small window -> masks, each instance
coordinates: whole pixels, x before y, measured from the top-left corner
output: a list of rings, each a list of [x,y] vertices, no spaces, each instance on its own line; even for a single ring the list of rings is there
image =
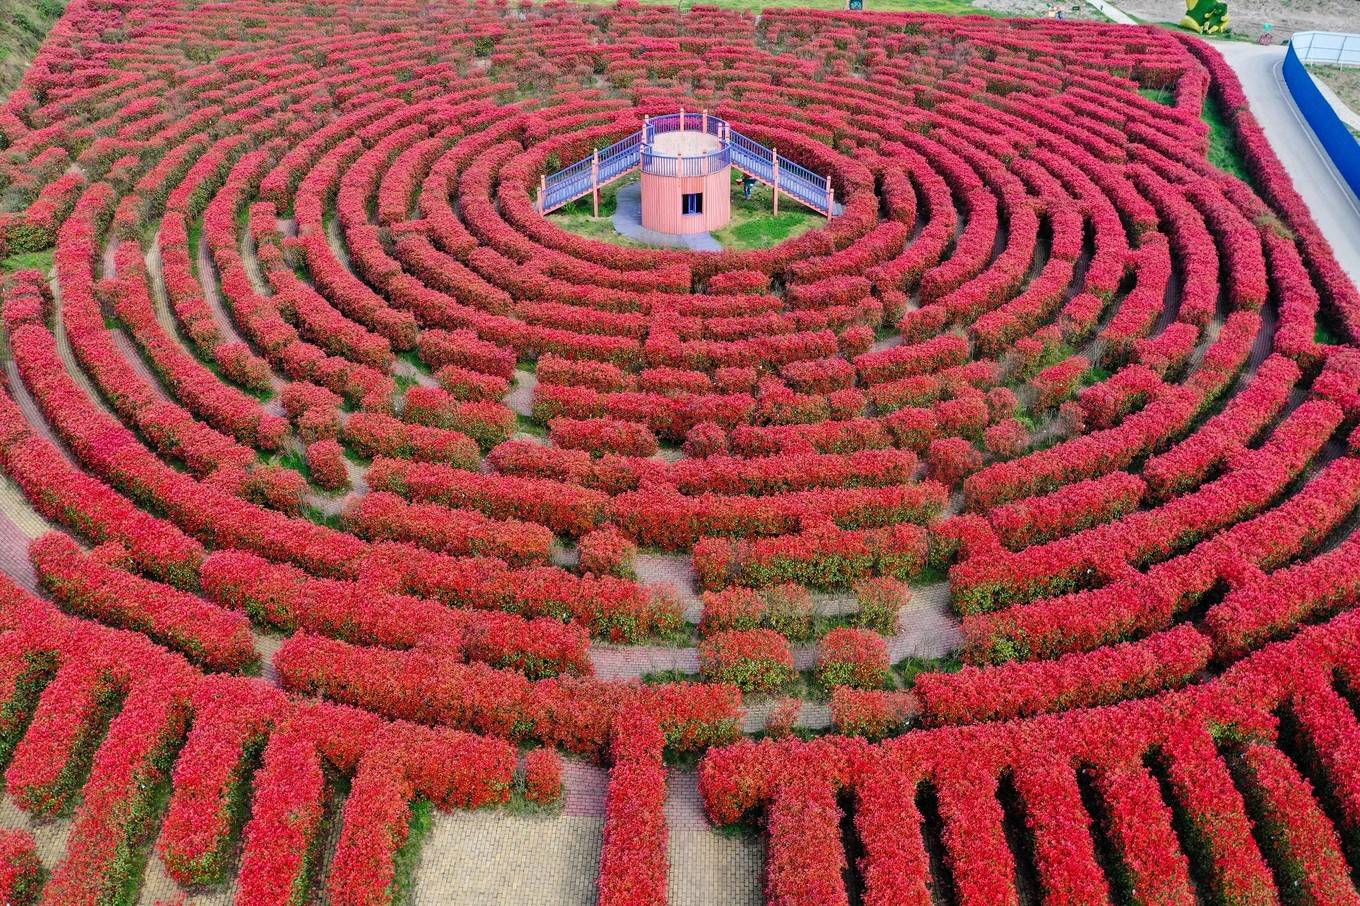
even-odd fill
[[[682,215],[695,215],[703,213],[703,193],[688,193],[682,195]]]

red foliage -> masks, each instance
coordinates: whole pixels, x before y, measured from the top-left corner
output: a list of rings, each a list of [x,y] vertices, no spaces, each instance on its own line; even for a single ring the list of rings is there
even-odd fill
[[[885,576],[860,580],[853,587],[859,610],[856,618],[859,625],[884,635],[893,635],[898,631],[899,613],[911,599],[911,591],[907,584],[900,580]]]
[[[630,422],[607,418],[589,419],[555,418],[551,421],[549,435],[553,443],[563,448],[584,450],[596,455],[608,453],[644,457],[653,455],[658,448],[655,436],[645,426]]]
[[[579,566],[582,572],[600,575],[612,575],[624,578],[634,578],[634,560],[637,554],[637,547],[619,532],[610,526],[588,532],[579,542]]]
[[[793,658],[787,639],[771,629],[723,630],[708,636],[699,646],[699,657],[702,676],[708,681],[730,683],[747,692],[766,693],[777,691],[790,681],[793,675]]]
[[[26,830],[7,829],[0,831],[0,897],[16,906],[29,906],[36,901],[40,893],[45,870],[37,854],[32,833]]]
[[[321,487],[330,490],[341,490],[347,488],[350,484],[343,448],[334,440],[322,440],[308,446],[306,453],[307,464],[314,482]]]
[[[67,608],[76,613],[141,632],[177,650],[208,669],[238,671],[258,663],[247,619],[185,592],[123,571],[117,564],[127,559],[127,551],[114,542],[96,549],[91,556],[84,555],[72,539],[62,533],[49,533],[32,542],[29,553],[43,587]]]
[[[843,686],[874,689],[884,686],[889,678],[889,663],[887,645],[881,636],[867,629],[840,627],[829,631],[818,646],[815,672],[818,682],[828,689]]]
[[[892,691],[872,689],[861,689],[846,685],[833,688],[831,700],[832,723],[837,732],[850,736],[860,736],[872,739],[880,739],[893,734],[901,728],[911,713],[910,699],[903,693]]]
[[[700,633],[706,636],[717,632],[754,629],[758,627],[765,617],[766,607],[764,599],[754,590],[738,587],[734,587],[719,591],[707,591],[702,594],[703,609],[699,627]]]
[[[528,752],[524,760],[524,792],[526,800],[532,803],[546,806],[555,804],[560,801],[563,793],[562,782],[562,759],[555,749],[539,748]]]

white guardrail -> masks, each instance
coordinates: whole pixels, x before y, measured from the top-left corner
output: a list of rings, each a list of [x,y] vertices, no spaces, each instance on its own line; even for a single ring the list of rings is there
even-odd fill
[[[1360,66],[1360,34],[1307,31],[1295,33],[1291,38],[1290,42],[1301,61],[1305,63],[1311,63],[1350,66]]]

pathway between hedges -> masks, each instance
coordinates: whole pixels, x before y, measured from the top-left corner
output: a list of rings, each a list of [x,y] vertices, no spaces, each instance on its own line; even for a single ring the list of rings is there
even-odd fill
[[[1249,100],[1251,109],[1322,232],[1331,244],[1338,262],[1356,285],[1360,287],[1360,202],[1346,185],[1295,105],[1284,84],[1281,70],[1286,48],[1233,42],[1215,42],[1214,46],[1235,71]]]

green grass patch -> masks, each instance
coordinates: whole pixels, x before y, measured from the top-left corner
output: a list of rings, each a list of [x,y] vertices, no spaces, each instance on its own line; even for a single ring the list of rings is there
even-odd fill
[[[517,426],[519,431],[537,437],[545,438],[548,437],[548,429],[543,425],[531,418],[522,414],[517,414]]]
[[[279,466],[296,470],[308,477],[310,472],[306,459],[305,453],[293,448],[288,448],[280,451],[259,454],[259,459],[263,464]]]
[[[407,838],[394,855],[394,876],[392,882],[393,897],[391,901],[394,906],[401,906],[411,901],[415,871],[420,861],[421,849],[433,826],[434,816],[434,804],[424,797],[418,797],[412,804],[410,810],[410,824]]]
[[[917,677],[923,673],[935,672],[952,673],[962,670],[963,664],[958,655],[952,653],[943,657],[933,658],[909,657],[893,665],[893,671],[896,675],[902,688],[909,689],[913,687]]]
[[[600,216],[594,217],[591,197],[587,195],[561,207],[549,215],[549,220],[563,230],[594,240],[632,248],[645,248],[654,247],[631,239],[617,232],[613,226],[613,216],[617,208],[617,193],[623,187],[637,180],[633,178],[626,178],[601,188],[600,193]]]
[[[701,676],[697,673],[692,673],[677,669],[668,669],[668,670],[645,672],[641,678],[642,682],[647,685],[664,685],[676,683],[698,682]]]
[[[343,454],[347,460],[361,467],[369,467],[373,462],[370,458],[362,456],[346,445],[342,445],[342,450]]]
[[[337,530],[343,530],[343,522],[340,514],[326,514],[317,507],[309,505],[304,505],[302,512],[303,517],[314,524]]]
[[[0,269],[7,273],[11,273],[23,270],[38,270],[46,274],[53,267],[54,259],[54,249],[46,249],[41,251],[20,253],[14,254],[0,261]]]
[[[726,839],[756,842],[763,838],[764,827],[754,810],[735,822],[730,824],[714,827],[712,832]]]
[[[1344,339],[1340,333],[1324,321],[1320,320],[1316,323],[1314,339],[1316,343],[1327,345],[1344,345]]]
[[[1296,237],[1295,233],[1273,213],[1265,213],[1256,217],[1253,221],[1256,226],[1269,230],[1279,237],[1294,241]]]
[[[1085,371],[1081,377],[1080,384],[1083,387],[1088,387],[1107,380],[1111,377],[1111,372],[1103,367],[1093,366]]]
[[[1174,106],[1175,98],[1173,90],[1163,88],[1148,88],[1144,87],[1139,89],[1139,93],[1144,97],[1166,106]]]
[[[1216,99],[1208,95],[1205,100],[1201,116],[1210,128],[1210,144],[1208,154],[1208,160],[1213,166],[1250,184],[1251,179],[1234,130]]]
[[[0,103],[19,83],[28,65],[36,54],[48,31],[65,10],[67,0],[5,0],[0,16]]]
[[[416,350],[407,350],[397,353],[397,358],[401,361],[406,362],[419,371],[427,374],[431,373],[431,369],[421,358]]]
[[[199,216],[191,219],[187,225],[186,231],[187,251],[192,274],[198,278],[198,266],[197,257],[203,231],[203,218]]]
[[[948,570],[937,566],[926,565],[915,575],[910,578],[908,584],[912,587],[921,587],[938,584],[948,580]]]
[[[822,225],[826,219],[785,196],[780,199],[785,204],[778,215],[772,213],[772,189],[763,185],[755,186],[748,200],[740,190],[740,178],[734,173],[734,185],[731,202],[731,220],[728,225],[711,233],[725,249],[743,250],[768,248]]]
[[[559,797],[554,803],[544,804],[531,801],[525,796],[522,779],[517,779],[509,800],[504,806],[504,810],[511,815],[519,817],[553,817],[561,814],[564,807],[564,797]]]

